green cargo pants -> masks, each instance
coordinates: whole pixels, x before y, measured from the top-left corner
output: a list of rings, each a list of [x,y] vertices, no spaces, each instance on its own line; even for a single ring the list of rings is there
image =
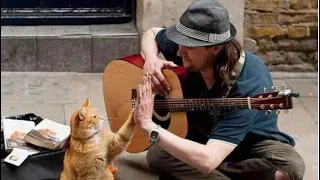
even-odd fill
[[[300,155],[296,152],[292,146],[278,141],[269,140],[265,140],[252,144],[243,155],[240,155],[246,159],[234,161],[236,162],[228,160],[224,162],[210,174],[205,174],[183,162],[175,158],[165,151],[156,145],[149,148],[147,155],[147,160],[151,169],[159,173],[160,175],[160,179],[168,180],[172,179],[191,180],[239,180],[274,180],[275,171],[278,170],[286,174],[293,180],[302,180],[305,170],[305,165],[303,160]]]

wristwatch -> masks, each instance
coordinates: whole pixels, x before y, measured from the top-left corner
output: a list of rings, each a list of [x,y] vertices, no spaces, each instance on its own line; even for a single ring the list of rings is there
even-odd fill
[[[159,138],[159,134],[161,126],[159,125],[158,125],[149,133],[149,137],[151,144],[155,144],[158,140]]]

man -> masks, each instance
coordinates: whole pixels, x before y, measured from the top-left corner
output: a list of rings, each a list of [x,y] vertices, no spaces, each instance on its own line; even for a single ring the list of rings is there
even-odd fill
[[[188,78],[184,88],[184,97],[197,98],[233,97],[249,97],[263,92],[264,87],[268,88],[269,93],[272,85],[271,75],[263,61],[259,57],[244,51],[238,41],[234,38],[236,34],[236,28],[230,23],[227,10],[214,0],[199,0],[191,4],[182,15],[178,23],[166,29],[156,28],[151,28],[144,34],[142,39],[141,54],[145,60],[144,70],[147,75],[143,77],[143,81],[138,87],[138,97],[135,112],[135,123],[148,135],[152,134],[150,138],[153,144],[148,151],[147,158],[150,168],[160,174],[160,179],[192,179],[201,180],[217,179],[221,180],[238,179],[283,179],[302,180],[305,169],[304,161],[294,149],[295,141],[289,136],[279,131],[277,125],[278,116],[274,111],[267,116],[264,111],[250,109],[240,110],[223,110],[216,112],[196,112],[188,113],[188,134],[186,139],[181,138],[158,126],[151,120],[153,109],[153,91],[165,96],[170,92],[170,87],[161,72],[161,68],[182,65],[188,70]],[[161,52],[168,61],[158,59],[158,52]]]

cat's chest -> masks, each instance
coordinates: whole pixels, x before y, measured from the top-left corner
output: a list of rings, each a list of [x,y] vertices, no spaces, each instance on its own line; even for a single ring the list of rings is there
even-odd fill
[[[95,151],[90,153],[82,154],[77,154],[71,158],[71,161],[72,165],[77,172],[80,172],[85,170],[91,167],[92,166],[97,166],[98,164],[101,166],[106,166],[107,159],[106,154],[106,152],[102,150],[98,151]]]

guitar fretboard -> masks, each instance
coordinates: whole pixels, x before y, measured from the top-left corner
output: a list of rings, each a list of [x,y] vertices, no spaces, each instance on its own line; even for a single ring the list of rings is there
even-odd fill
[[[223,110],[242,109],[248,109],[250,106],[250,100],[248,104],[248,99],[246,98],[218,98],[216,99],[175,99],[155,100],[155,101],[154,105],[155,109],[163,110],[167,110],[171,112],[179,112],[198,111],[210,111],[219,109]]]

